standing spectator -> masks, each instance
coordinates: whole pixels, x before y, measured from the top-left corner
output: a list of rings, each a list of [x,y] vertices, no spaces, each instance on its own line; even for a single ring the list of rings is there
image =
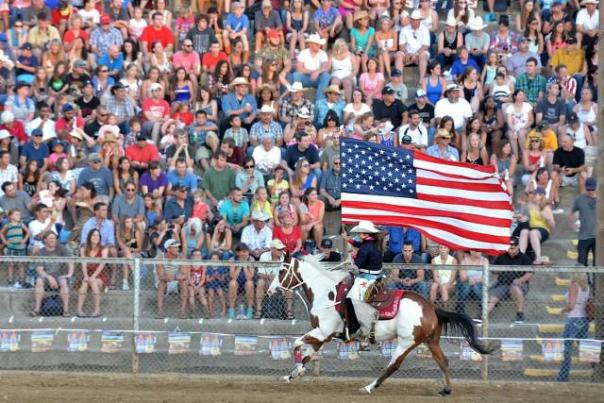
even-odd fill
[[[59,290],[63,306],[63,317],[69,317],[69,282],[74,273],[74,264],[70,262],[66,264],[62,262],[45,261],[43,265],[38,265],[36,268],[37,277],[35,287],[35,301],[31,316],[35,317],[40,315],[41,305],[45,290],[47,287],[51,290]],[[58,237],[54,232],[48,231],[43,234],[42,239],[45,246],[38,251],[37,256],[44,257],[70,257],[71,253],[65,247],[58,243]]]
[[[235,246],[235,261],[239,265],[234,265],[230,268],[228,292],[228,310],[227,319],[235,319],[235,307],[238,294],[245,292],[245,298],[247,309],[239,314],[238,319],[252,319],[254,315],[254,293],[255,271],[253,267],[245,266],[245,262],[249,262],[254,260],[250,255],[249,247],[244,243],[240,243]]]
[[[597,221],[596,213],[597,201],[597,180],[593,176],[586,179],[585,187],[586,192],[577,196],[573,202],[572,208],[569,216],[571,223],[575,225],[577,213],[579,221],[578,238],[578,261],[581,265],[588,266],[588,257],[590,250],[593,255],[593,260],[592,265],[595,266]]]
[[[460,270],[456,289],[457,291],[456,312],[465,313],[466,305],[469,301],[473,301],[477,302],[479,306],[482,299],[483,276],[483,272],[481,269],[471,268],[471,266],[479,266],[484,267],[489,261],[480,252],[474,251],[470,251],[469,254],[465,254],[461,263],[464,266],[470,266],[466,269]]]
[[[567,314],[564,329],[562,336],[564,339],[564,346],[563,359],[557,380],[559,382],[568,382],[572,363],[572,357],[573,345],[576,339],[585,339],[588,337],[589,323],[586,311],[587,302],[590,296],[590,288],[588,284],[586,273],[572,273],[571,280],[568,291],[565,295],[566,305],[561,311]]]
[[[401,264],[403,267],[393,269],[391,273],[391,277],[395,287],[404,290],[414,291],[426,298],[428,297],[428,288],[425,279],[425,270],[422,268],[411,268],[405,269],[404,266],[411,264],[419,264],[423,263],[422,257],[414,253],[413,243],[407,239],[403,244],[402,253],[397,254],[394,258],[392,262],[396,264]]]
[[[533,276],[533,272],[529,271],[509,271],[505,272],[499,272],[496,283],[491,287],[488,308],[490,314],[500,301],[508,300],[511,296],[515,303],[516,309],[515,323],[522,324],[525,320],[524,310],[525,302],[525,297],[529,290],[529,281]],[[497,257],[494,262],[495,265],[514,266],[530,266],[532,263],[531,259],[525,254],[520,252],[519,245],[519,241],[517,237],[510,238],[510,245],[507,252]]]
[[[164,319],[165,315],[164,311],[165,297],[168,290],[169,283],[174,282],[178,283],[180,299],[180,319],[187,319],[188,285],[190,274],[190,267],[171,263],[157,265],[156,273],[157,277],[157,310],[156,319]],[[165,251],[161,257],[167,261],[181,259],[180,248],[181,244],[176,239],[168,239],[163,244]]]
[[[430,301],[435,304],[439,293],[445,309],[448,309],[450,295],[454,289],[456,282],[457,272],[451,269],[435,269],[432,270],[433,280],[430,290]],[[449,254],[449,248],[444,245],[439,245],[439,254],[432,259],[432,265],[444,265],[448,266],[453,265],[457,265],[459,261]]]
[[[93,264],[87,263],[82,263],[82,275],[81,284],[78,291],[77,306],[77,316],[82,318],[87,317],[83,312],[83,306],[85,302],[89,287],[93,297],[93,313],[88,317],[96,318],[101,316],[100,308],[101,298],[101,293],[105,287],[109,286],[109,277],[105,270],[105,263],[97,263]],[[93,229],[88,235],[85,243],[80,249],[80,256],[83,258],[108,258],[107,250],[101,244],[101,235],[99,229]]]
[[[14,209],[7,212],[7,216],[8,220],[0,231],[0,239],[5,246],[4,251],[4,256],[27,256],[27,245],[30,235],[28,227],[24,224],[21,218],[20,210]],[[17,276],[17,280],[13,282],[14,278],[14,266],[13,262],[8,262],[8,285],[17,288],[23,288],[25,281],[25,267],[23,263],[17,264],[19,272]]]

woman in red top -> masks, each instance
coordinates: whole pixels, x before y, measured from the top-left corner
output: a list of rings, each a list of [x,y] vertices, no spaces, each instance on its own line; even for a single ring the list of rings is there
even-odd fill
[[[311,187],[305,191],[300,208],[301,212],[302,231],[304,240],[308,239],[312,237],[317,245],[321,244],[323,233],[323,219],[325,211],[325,206],[324,202],[318,199],[317,191],[316,188]]]
[[[302,233],[300,227],[293,224],[293,218],[290,211],[284,210],[279,213],[279,221],[281,225],[276,225],[273,231],[273,239],[279,239],[285,246],[285,251],[292,255],[299,254],[302,247]]]
[[[94,310],[90,317],[100,317],[100,296],[101,292],[109,283],[109,276],[105,269],[105,263],[95,264],[89,264],[83,263],[81,267],[83,276],[78,294],[77,309],[77,315],[80,317],[86,317],[82,310],[87,294],[89,287],[92,292],[93,298]],[[80,252],[81,257],[86,258],[107,258],[108,254],[107,249],[103,248],[101,244],[101,235],[99,229],[93,229],[88,235],[85,245],[81,247]]]

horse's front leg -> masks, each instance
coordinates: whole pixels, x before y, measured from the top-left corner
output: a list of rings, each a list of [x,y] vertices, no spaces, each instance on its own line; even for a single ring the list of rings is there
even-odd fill
[[[286,382],[290,382],[295,379],[304,375],[306,370],[306,365],[312,358],[312,354],[318,351],[326,340],[322,333],[317,327],[306,334],[297,339],[294,343],[294,354],[295,366],[289,375],[284,376],[283,378]]]

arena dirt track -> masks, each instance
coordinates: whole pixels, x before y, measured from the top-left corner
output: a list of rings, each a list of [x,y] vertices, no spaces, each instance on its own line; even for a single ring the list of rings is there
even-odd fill
[[[446,398],[439,397],[436,393],[439,388],[438,383],[394,380],[385,384],[372,396],[361,395],[357,390],[370,380],[335,380],[306,378],[301,381],[288,385],[275,379],[216,376],[207,377],[179,375],[143,375],[136,377],[128,375],[108,375],[68,373],[36,373],[18,372],[0,373],[0,401],[25,403],[34,402],[125,402],[204,402],[219,403],[223,402],[336,403],[366,402],[389,403],[404,401],[411,402],[524,402],[537,401],[550,403],[585,402],[601,401],[604,386],[592,384],[569,384],[521,383],[488,384],[455,382],[454,394]]]

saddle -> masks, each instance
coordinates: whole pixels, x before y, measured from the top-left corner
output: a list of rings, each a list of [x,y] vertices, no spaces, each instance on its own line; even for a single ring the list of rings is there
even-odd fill
[[[405,291],[397,289],[390,290],[390,289],[383,288],[381,282],[376,282],[373,287],[369,289],[367,294],[369,295],[366,301],[378,311],[378,320],[388,320],[392,319],[397,315],[402,297]],[[336,309],[343,318],[346,313],[344,306],[341,302],[346,296],[351,287],[354,282],[354,278],[351,276],[339,283],[336,288],[336,296],[335,301],[336,305]]]

